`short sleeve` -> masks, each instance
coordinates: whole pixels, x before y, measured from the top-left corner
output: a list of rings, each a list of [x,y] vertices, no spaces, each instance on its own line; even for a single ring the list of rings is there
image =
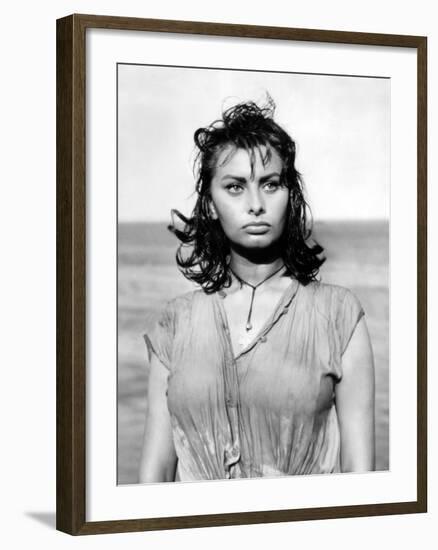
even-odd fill
[[[152,359],[152,351],[169,371],[172,354],[172,345],[174,337],[174,311],[171,303],[167,303],[165,307],[159,315],[152,327],[151,330],[144,334],[143,335],[147,348],[149,361]]]
[[[339,297],[339,307],[338,307],[336,323],[340,338],[341,355],[345,352],[357,325],[365,313],[359,300],[349,289],[342,289],[343,291]]]

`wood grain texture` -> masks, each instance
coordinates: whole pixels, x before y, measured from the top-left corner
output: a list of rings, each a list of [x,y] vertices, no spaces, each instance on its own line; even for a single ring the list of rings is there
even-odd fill
[[[348,44],[355,44],[406,47],[419,47],[422,37],[417,36],[328,30],[308,29],[219,23],[211,22],[199,22],[166,20],[75,14],[75,18],[80,21],[80,25],[85,27],[145,31],[178,33],[204,35],[252,38],[283,40],[291,40]]]
[[[57,529],[75,535],[263,523],[427,512],[427,308],[427,187],[427,42],[426,37],[271,27],[85,15],[72,15],[57,21],[57,381],[56,385],[57,397]],[[85,400],[86,388],[86,273],[85,88],[85,33],[87,28],[100,28],[253,38],[416,48],[418,57],[418,275],[418,347],[417,352],[418,396],[417,500],[412,502],[208,515],[95,522],[86,522],[86,404]]]
[[[57,529],[74,534],[85,522],[85,318],[85,238],[86,234],[85,215],[85,74],[84,40],[74,16],[57,21],[57,431]]]
[[[417,50],[417,496],[419,507],[423,513],[427,511],[427,406],[427,39],[422,37]]]

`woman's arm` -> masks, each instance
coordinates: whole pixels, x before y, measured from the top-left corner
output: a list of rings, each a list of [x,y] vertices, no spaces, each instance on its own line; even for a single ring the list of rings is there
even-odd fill
[[[363,317],[357,325],[346,350],[342,357],[342,367],[343,375],[340,381],[336,386],[336,405],[340,427],[341,441],[341,472],[347,472],[370,471],[375,469],[375,414],[374,410],[375,396],[375,381],[373,355],[368,330]]]
[[[167,405],[167,398],[166,394],[168,371],[152,352],[147,397],[147,408],[145,428],[139,474],[139,483],[158,482],[167,482],[174,481],[177,459],[173,443],[170,417]]]

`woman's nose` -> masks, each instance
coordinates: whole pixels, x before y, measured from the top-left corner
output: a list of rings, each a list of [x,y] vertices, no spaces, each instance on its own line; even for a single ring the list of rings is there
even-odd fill
[[[265,211],[265,207],[264,202],[259,190],[255,190],[253,191],[249,191],[248,202],[248,209],[250,213],[257,215],[261,214]]]

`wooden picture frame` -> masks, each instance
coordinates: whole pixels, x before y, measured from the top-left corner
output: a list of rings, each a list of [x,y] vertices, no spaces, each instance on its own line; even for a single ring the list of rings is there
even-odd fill
[[[419,36],[413,36],[319,30],[132,18],[76,14],[57,20],[57,529],[73,535],[280,522],[427,512],[427,236],[427,38]],[[86,170],[87,160],[86,137],[86,34],[89,29],[104,29],[118,31],[243,38],[259,41],[267,40],[404,48],[415,50],[417,63],[417,179],[416,183],[417,205],[417,363],[416,367],[417,385],[416,424],[417,429],[416,472],[417,498],[409,501],[322,507],[249,511],[245,512],[91,521],[87,521],[86,506],[87,481],[86,476],[86,424],[87,420],[86,397],[87,388],[86,381],[87,364],[86,355],[86,236]]]

